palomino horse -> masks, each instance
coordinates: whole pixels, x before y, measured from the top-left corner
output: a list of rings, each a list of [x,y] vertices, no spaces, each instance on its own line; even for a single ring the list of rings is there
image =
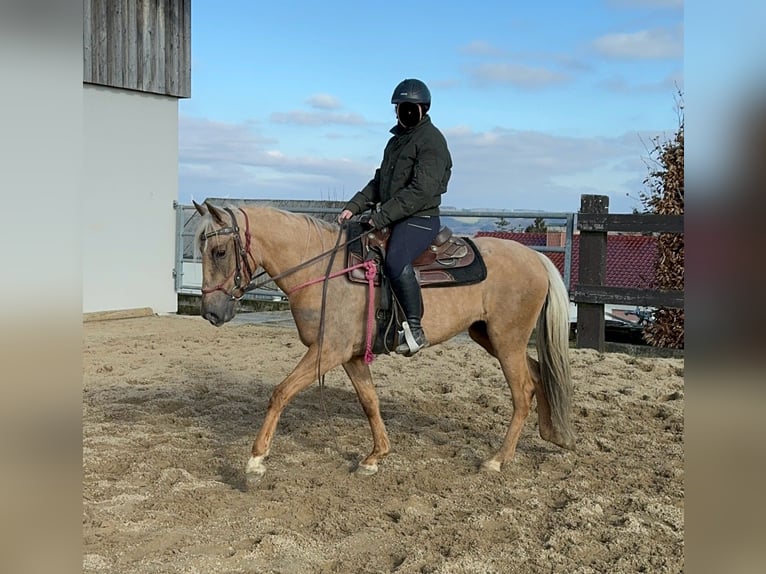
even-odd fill
[[[308,350],[289,375],[273,391],[246,468],[248,483],[256,483],[266,471],[265,463],[281,412],[295,396],[331,369],[341,365],[349,377],[369,421],[373,442],[372,452],[357,465],[357,474],[377,473],[379,463],[389,452],[390,446],[365,353],[368,288],[341,277],[324,280],[331,256],[321,256],[347,240],[339,225],[269,207],[218,208],[208,203],[194,204],[202,219],[197,240],[202,259],[203,277],[201,315],[217,327],[234,318],[236,301],[244,294],[256,268],[261,267],[289,297],[290,307],[300,339]],[[570,424],[571,389],[568,354],[569,319],[567,293],[560,274],[547,257],[519,243],[496,238],[481,237],[474,239],[487,267],[487,279],[477,284],[423,289],[424,311],[423,326],[431,345],[439,344],[466,330],[473,339],[499,361],[511,391],[514,410],[501,448],[481,466],[496,471],[513,457],[523,425],[531,412],[532,398],[536,395],[540,437],[566,449],[574,449],[574,434]],[[527,344],[536,324],[538,360],[527,356]],[[342,252],[336,257],[331,271],[342,270],[346,260]],[[320,281],[298,290],[293,290],[319,277]]]

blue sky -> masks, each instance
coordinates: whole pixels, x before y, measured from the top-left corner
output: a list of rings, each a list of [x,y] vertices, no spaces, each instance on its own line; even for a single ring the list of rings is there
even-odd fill
[[[500,1],[385,2],[284,0],[279,2],[194,0],[192,4],[192,97],[179,103],[179,200],[184,203],[208,197],[345,200],[366,184],[378,165],[395,118],[390,99],[394,86],[405,77],[416,77],[428,83],[432,93],[431,117],[447,138],[455,167],[443,205],[451,207],[561,211],[577,211],[581,193],[609,194],[612,212],[629,212],[639,204],[653,137],[671,138],[678,125],[677,92],[683,89],[684,14],[682,0],[593,0],[532,2]]]

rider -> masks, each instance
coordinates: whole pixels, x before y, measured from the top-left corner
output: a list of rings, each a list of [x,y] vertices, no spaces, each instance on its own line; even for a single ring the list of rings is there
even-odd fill
[[[403,325],[405,340],[395,348],[395,352],[410,356],[427,346],[428,342],[421,326],[422,302],[420,287],[412,263],[430,244],[440,229],[439,207],[442,194],[446,192],[452,166],[451,156],[444,136],[432,122],[428,113],[432,100],[427,85],[418,79],[405,79],[397,85],[391,98],[398,122],[390,131],[393,135],[386,145],[381,164],[371,181],[348,201],[338,218],[342,222],[363,211],[371,204],[380,206],[372,214],[367,224],[374,228],[392,227],[384,269],[406,318]]]

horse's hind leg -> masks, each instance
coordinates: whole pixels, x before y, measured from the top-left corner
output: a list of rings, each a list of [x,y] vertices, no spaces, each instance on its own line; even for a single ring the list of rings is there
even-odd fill
[[[541,437],[545,440],[559,444],[554,439],[556,436],[551,417],[551,409],[542,383],[538,361],[527,355],[527,364],[534,386],[534,395],[537,401],[537,407],[539,431]],[[496,356],[496,352],[487,332],[486,323],[482,322],[476,322],[469,329],[469,334],[471,338],[485,349],[491,356]]]
[[[363,357],[355,357],[342,365],[355,389],[363,409],[368,419],[373,438],[373,450],[366,458],[359,463],[357,470],[357,474],[368,475],[376,473],[378,469],[378,462],[384,458],[390,451],[390,445],[386,430],[380,413],[378,396],[373,385],[369,366],[364,362]]]
[[[531,410],[531,404],[535,391],[535,386],[529,371],[526,359],[526,350],[525,345],[519,345],[518,349],[502,354],[498,352],[498,358],[511,391],[514,410],[511,419],[510,425],[500,449],[494,456],[483,463],[482,467],[489,470],[500,471],[503,463],[513,458],[520,435]]]
[[[278,385],[273,390],[264,420],[252,446],[252,455],[249,460],[246,469],[247,484],[253,484],[258,482],[265,472],[266,468],[263,462],[268,455],[277,424],[282,412],[296,394],[310,386],[320,376],[338,365],[340,361],[325,352],[322,354],[321,367],[321,372],[317,374],[317,347],[312,345],[290,374]]]
[[[539,363],[525,354],[527,363],[527,369],[513,369],[510,360],[500,362],[510,386],[514,403],[514,415],[502,449],[494,457],[483,464],[484,467],[493,470],[499,470],[503,462],[511,458],[514,454],[519,435],[528,415],[523,415],[524,411],[529,412],[532,396],[537,395],[537,405],[540,433],[544,439],[549,440],[552,435],[553,431],[549,404],[540,380]],[[482,321],[473,324],[469,329],[469,334],[471,338],[485,349],[491,355],[499,359],[497,351],[489,336],[486,323]],[[528,376],[532,379],[531,395],[529,385],[525,380]],[[514,382],[521,379],[520,385]]]

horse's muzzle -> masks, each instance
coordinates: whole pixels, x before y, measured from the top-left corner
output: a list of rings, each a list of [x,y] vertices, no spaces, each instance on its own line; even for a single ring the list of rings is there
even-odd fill
[[[234,309],[234,302],[227,296],[218,296],[223,293],[217,293],[210,296],[203,296],[201,303],[201,308],[200,313],[202,317],[213,325],[219,327],[233,318],[235,314]]]
[[[218,327],[224,324],[225,320],[217,314],[211,311],[209,311],[203,315],[203,318],[209,321],[214,326]]]

